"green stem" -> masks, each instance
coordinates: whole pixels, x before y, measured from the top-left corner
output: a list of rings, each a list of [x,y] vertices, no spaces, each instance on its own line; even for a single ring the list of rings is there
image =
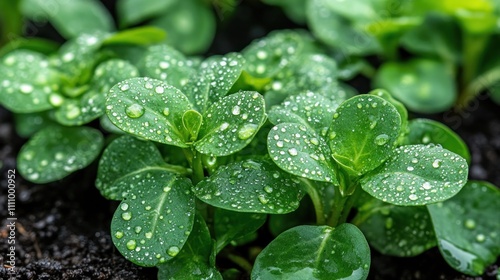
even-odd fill
[[[192,165],[193,173],[193,184],[196,185],[196,184],[204,179],[204,169],[202,163],[202,155],[199,153],[195,151],[194,154]]]
[[[336,190],[335,188],[334,202],[331,214],[330,213],[327,223],[328,226],[335,227],[339,224],[343,211],[344,211],[344,207],[348,197],[342,195],[338,186],[335,186]]]
[[[316,217],[316,223],[319,225],[324,225],[326,221],[326,219],[324,213],[324,206],[318,192],[308,179],[302,178],[301,177],[301,182],[305,185],[306,189],[306,191],[310,197],[313,203],[315,211]]]
[[[231,253],[229,253],[225,255],[225,256],[234,263],[241,267],[242,268],[249,274],[250,274],[253,268],[249,261],[242,257]]]
[[[6,1],[0,1],[0,47],[7,43],[9,41],[17,38],[21,36],[23,23],[21,14],[18,8],[20,4],[20,0],[10,0]]]

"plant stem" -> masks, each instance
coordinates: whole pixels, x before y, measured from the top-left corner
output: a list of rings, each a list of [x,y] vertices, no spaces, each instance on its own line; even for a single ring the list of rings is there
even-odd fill
[[[310,197],[313,203],[315,211],[316,217],[316,223],[319,225],[324,225],[326,221],[326,219],[324,213],[324,206],[318,192],[308,179],[302,178],[300,180],[306,187],[306,191]]]
[[[231,253],[229,253],[225,255],[227,258],[242,268],[249,274],[251,273],[253,267],[250,263],[249,261],[242,257]]]

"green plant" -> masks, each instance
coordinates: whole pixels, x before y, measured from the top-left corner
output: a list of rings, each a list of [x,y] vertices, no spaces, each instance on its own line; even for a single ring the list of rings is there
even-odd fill
[[[496,23],[500,15],[498,2],[489,0],[471,2],[467,1],[396,1],[392,0],[378,1],[367,0],[346,3],[339,1],[318,0],[296,1],[263,0],[267,3],[280,6],[296,21],[307,23],[314,35],[327,45],[345,61],[346,66],[354,62],[362,73],[370,77],[374,86],[387,89],[410,109],[417,112],[432,113],[445,111],[453,106],[462,109],[482,91],[487,91],[492,99],[498,102],[500,100],[497,85],[499,79],[496,49],[499,33]],[[377,70],[371,69],[367,62],[359,64],[359,60],[375,54],[382,58],[382,64]]]
[[[111,230],[114,244],[126,258],[142,266],[158,266],[160,279],[174,279],[195,273],[198,278],[210,277],[218,279],[238,274],[235,269],[244,269],[256,279],[293,278],[321,279],[351,277],[365,280],[370,266],[370,245],[384,253],[399,256],[413,256],[437,245],[450,265],[463,273],[478,275],[499,256],[498,225],[490,219],[500,206],[498,190],[485,182],[467,182],[469,153],[460,138],[442,124],[422,119],[408,120],[406,108],[386,92],[379,90],[351,97],[342,90],[332,74],[337,71],[333,60],[319,54],[305,35],[289,31],[273,34],[252,44],[241,53],[210,57],[199,64],[166,46],[151,47],[143,56],[140,68],[153,76],[125,79],[111,88],[106,101],[106,113],[113,124],[128,134],[115,139],[105,150],[100,161],[96,185],[105,197],[121,201],[112,220]],[[260,237],[261,231],[256,232],[267,220],[270,230],[276,237],[254,260],[235,253],[234,248]],[[219,271],[215,263],[216,257],[235,263],[232,269]],[[482,199],[488,199],[491,203],[476,205]],[[466,198],[475,206],[469,209]],[[267,99],[276,105],[265,105]],[[315,63],[302,63],[312,59]]]

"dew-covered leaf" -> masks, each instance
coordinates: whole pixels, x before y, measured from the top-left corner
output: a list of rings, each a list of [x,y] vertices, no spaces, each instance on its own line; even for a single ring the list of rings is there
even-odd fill
[[[104,140],[102,135],[98,130],[87,127],[71,127],[49,126],[37,132],[20,150],[17,160],[19,171],[23,177],[32,182],[37,183],[45,183],[55,181],[65,177],[75,171],[83,168],[89,165],[99,154],[103,145]]]
[[[224,210],[226,209],[216,208],[214,215],[214,229],[217,251],[222,250],[227,245],[233,241],[253,234],[267,221],[267,214],[251,213],[246,213]]]
[[[375,168],[388,158],[399,135],[401,124],[401,117],[395,107],[385,100],[377,96],[365,95],[359,95],[349,99],[341,104],[334,115],[328,135],[328,142],[334,159],[343,166],[352,171],[359,176]]]
[[[27,50],[19,50],[11,52],[4,56],[0,62],[0,103],[12,112],[19,113],[29,113],[45,111],[53,107],[49,101],[50,94],[57,92],[60,79],[59,75],[54,69],[50,68],[48,60],[45,56],[35,52]]]
[[[359,229],[351,224],[344,223],[335,228],[324,226],[299,226],[286,231],[281,234],[268,245],[257,257],[251,276],[252,280],[263,279],[367,279],[370,265],[370,251],[367,241]]]
[[[143,46],[162,42],[166,37],[165,31],[159,28],[151,26],[140,26],[115,33],[104,40],[103,43],[104,46],[116,44],[124,44],[143,45]],[[149,6],[147,5],[140,5],[143,6]]]
[[[466,144],[464,142],[458,135],[445,125],[439,122],[428,119],[421,119],[417,118],[410,121],[409,124],[409,132],[405,140],[405,144],[427,144],[431,143],[440,145],[444,148],[461,156],[468,162],[470,162],[470,154]]]
[[[218,101],[223,97],[226,96],[233,85],[238,79],[241,74],[245,60],[239,53],[230,53],[224,56],[213,56],[208,58],[204,61],[201,64],[196,77],[191,79],[190,81],[183,90],[198,110],[200,112],[205,112],[210,105]]]
[[[299,35],[292,31],[275,31],[263,38],[254,41],[242,51],[242,53],[247,62],[245,65],[245,70],[253,76],[258,78],[273,77],[283,69],[290,61],[294,59],[301,50],[303,46]]]
[[[156,16],[160,15],[169,9],[177,1],[173,0],[151,0],[144,4],[143,0],[118,0],[117,3],[117,10],[120,26],[129,26],[137,24],[143,21]]]
[[[205,222],[201,216],[197,215],[196,214],[193,227],[185,245],[176,257],[165,263],[158,266],[158,279],[181,280],[186,279],[186,275],[191,275],[193,278],[200,279],[222,280],[222,276],[218,271],[214,264],[211,263],[211,259],[213,246],[213,241],[211,238],[209,230]]]
[[[308,25],[314,35],[318,37],[323,42],[348,54],[355,54],[363,55],[378,52],[379,46],[374,36],[369,35],[366,31],[361,29],[356,25],[356,21],[364,21],[372,19],[375,14],[369,5],[362,5],[367,1],[355,1],[338,5],[338,2],[327,0],[309,0],[306,8],[306,12],[308,21]],[[359,6],[364,10],[369,9],[370,16],[361,16]],[[351,16],[346,17],[345,13],[339,12],[339,9],[350,10]],[[359,8],[352,8],[353,4]],[[337,5],[338,9],[335,8]]]
[[[274,162],[282,169],[294,175],[319,181],[330,182],[337,184],[337,177],[335,171],[334,163],[330,159],[331,152],[322,137],[313,130],[301,124],[291,123],[282,123],[272,128],[269,133],[267,142],[269,154]]]
[[[425,205],[446,200],[458,193],[467,180],[468,166],[465,159],[449,151],[438,146],[430,145],[407,145],[395,149],[388,160],[379,168],[364,176],[361,180],[362,188],[371,195],[385,202],[396,205],[409,206]]]
[[[158,170],[165,170],[165,163],[159,151],[152,142],[140,140],[131,136],[123,136],[114,140],[107,146],[102,155],[99,162],[98,172],[96,182],[96,186],[104,197],[108,199],[121,200],[129,193],[136,189],[131,182],[134,176],[143,172]]]
[[[189,110],[184,113],[184,114],[182,118],[183,125],[185,130],[188,132],[190,142],[191,141],[195,141],[197,138],[203,119],[202,115],[196,111],[194,110]]]
[[[100,1],[92,0],[74,0],[70,1],[64,0],[24,0],[19,2],[21,3],[20,8],[23,14],[37,21],[41,21],[48,19],[58,32],[66,38],[70,38],[78,36],[83,33],[90,33],[98,31],[111,31],[114,29],[112,17]]]
[[[326,137],[326,132],[330,126],[334,112],[340,103],[332,100],[322,95],[310,91],[296,95],[289,96],[281,105],[272,108],[268,115],[269,119],[273,124],[286,123],[297,123],[308,126],[315,130],[319,134],[323,133]]]
[[[228,210],[242,212],[265,213],[288,213],[298,208],[300,201],[304,194],[299,184],[288,174],[283,172],[276,166],[269,161],[259,160],[244,160],[219,167],[216,172],[196,185],[193,190],[196,196],[201,200],[210,205]]]
[[[426,59],[416,59],[406,62],[388,62],[382,65],[374,80],[374,86],[384,88],[393,94],[396,98],[407,106],[410,110],[425,113],[434,113],[443,111],[451,107],[454,103],[456,99],[456,88],[454,82],[454,73],[444,63]]]
[[[167,144],[182,147],[187,147],[186,140],[183,130],[182,117],[186,111],[191,109],[191,105],[185,95],[177,89],[158,80],[145,77],[143,78],[132,78],[121,82],[111,88],[106,101],[106,113],[112,122],[118,127],[126,132],[139,136],[143,138]]]
[[[399,101],[394,98],[393,97],[390,93],[385,90],[381,89],[376,89],[371,91],[368,93],[382,98],[390,103],[395,107],[399,114],[401,118],[401,127],[399,139],[398,141],[402,141],[402,138],[405,137],[408,132],[408,112],[405,106]]]
[[[151,25],[157,26],[163,29],[167,32],[167,42],[184,53],[189,54],[199,53],[204,51],[211,45],[216,29],[216,21],[215,16],[208,4],[202,1],[194,0],[185,0],[181,1],[177,1],[163,12],[161,17],[159,17],[150,22]]]
[[[3,45],[0,49],[0,57],[4,57],[6,54],[16,50],[20,50],[20,49],[33,51],[40,54],[49,55],[56,52],[59,47],[59,44],[49,39],[33,37],[19,37],[17,38],[13,38],[8,42]]]
[[[266,120],[265,106],[263,97],[258,92],[245,92],[232,94],[223,98],[209,107],[203,116],[203,123],[200,129],[198,140],[195,144],[195,148],[200,152],[207,155],[224,156],[234,153],[242,149],[249,144]]]
[[[187,84],[191,76],[193,76],[196,72],[192,61],[187,59],[183,54],[168,45],[163,44],[149,47],[143,56],[139,64],[139,69],[144,76],[159,79],[179,89],[180,89]]]
[[[155,266],[171,259],[178,255],[187,240],[194,223],[195,209],[195,200],[190,189],[192,185],[188,179],[174,177],[171,173],[159,170],[141,172],[137,174],[137,188],[128,195],[120,204],[114,214],[111,224],[111,230],[113,242],[123,256],[130,261],[140,266]]]
[[[369,202],[361,207],[357,215],[363,221],[359,223],[359,227],[364,234],[370,245],[383,254],[404,257],[416,256],[430,248],[436,246],[436,240],[431,220],[428,211],[424,206],[408,207],[391,205],[383,202],[372,197]]]
[[[477,277],[485,272],[486,268],[495,262],[500,254],[500,224],[498,221],[498,214],[500,210],[500,192],[498,188],[486,182],[476,181],[470,181],[464,187],[456,196],[442,203],[427,205],[430,213],[441,253],[449,265],[460,272]]]

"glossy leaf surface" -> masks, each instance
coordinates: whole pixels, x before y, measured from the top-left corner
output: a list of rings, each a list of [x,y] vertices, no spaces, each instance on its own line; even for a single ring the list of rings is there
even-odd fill
[[[238,239],[254,234],[266,221],[268,215],[255,213],[246,213],[224,210],[226,209],[216,208],[214,216],[214,228],[217,250],[219,251],[232,241]]]
[[[258,256],[252,271],[251,279],[367,279],[370,265],[370,252],[368,244],[360,230],[354,226],[346,223],[334,228],[326,226],[299,226],[286,231],[281,234],[268,245]]]

